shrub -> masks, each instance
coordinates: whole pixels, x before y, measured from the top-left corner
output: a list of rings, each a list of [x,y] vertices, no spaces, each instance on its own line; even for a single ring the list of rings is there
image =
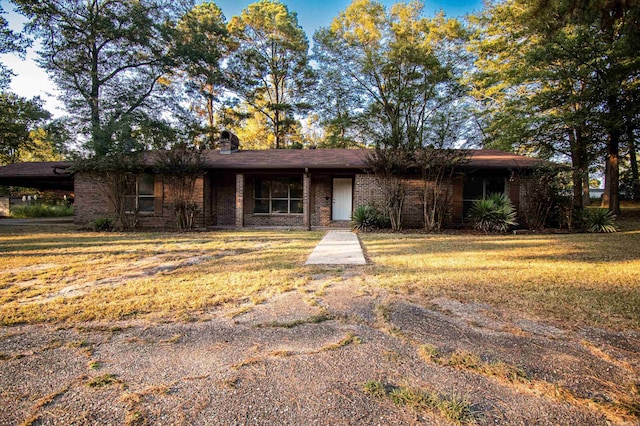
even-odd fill
[[[523,200],[521,207],[526,223],[530,230],[536,231],[542,229],[546,224],[556,200],[560,193],[563,182],[558,176],[557,170],[542,167],[535,170],[529,178],[522,180],[523,190]]]
[[[74,212],[73,206],[63,205],[37,204],[31,204],[33,205],[16,206],[11,209],[11,216],[17,218],[30,218],[53,217],[60,217],[73,216]]]
[[[614,222],[616,217],[616,216],[606,209],[602,208],[592,209],[586,211],[583,218],[584,227],[587,232],[596,233],[611,233],[619,231]]]
[[[174,205],[174,209],[176,216],[176,222],[178,229],[183,230],[190,230],[194,228],[194,222],[196,217],[200,211],[200,209],[197,203],[189,201],[177,201]]]
[[[115,226],[114,220],[109,217],[101,217],[91,222],[91,229],[97,232],[109,232],[114,230]]]
[[[490,194],[489,197],[483,200],[475,200],[468,213],[468,217],[473,224],[474,228],[487,232],[506,232],[510,226],[517,226],[516,217],[516,211],[510,199],[504,194]]]
[[[352,227],[357,230],[366,232],[380,228],[386,228],[390,227],[390,219],[378,210],[375,206],[369,205],[359,205],[352,214]]]

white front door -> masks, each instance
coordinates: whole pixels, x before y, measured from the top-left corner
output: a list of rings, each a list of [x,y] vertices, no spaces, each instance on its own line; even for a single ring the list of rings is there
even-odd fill
[[[352,204],[352,178],[333,178],[333,191],[332,214],[332,220],[340,221],[345,220],[351,220]]]

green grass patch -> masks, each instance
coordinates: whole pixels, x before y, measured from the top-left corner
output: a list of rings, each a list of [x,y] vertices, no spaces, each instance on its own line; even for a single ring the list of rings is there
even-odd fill
[[[294,320],[287,322],[278,322],[276,321],[268,323],[268,326],[272,327],[289,328],[293,328],[303,324],[316,324],[331,320],[333,320],[332,316],[325,312],[321,312],[321,313],[304,318]]]
[[[455,394],[447,395],[434,392],[423,389],[405,386],[398,386],[386,385],[381,382],[374,380],[369,380],[362,385],[364,392],[377,398],[383,398],[388,397],[391,401],[397,405],[406,406],[418,410],[437,410],[445,418],[450,421],[461,425],[474,423],[475,419],[468,399]]]
[[[95,388],[110,386],[111,385],[121,383],[121,382],[115,375],[108,373],[99,376],[91,379],[87,382],[87,386]]]
[[[66,217],[74,215],[74,207],[67,205],[34,204],[31,205],[15,206],[11,208],[11,217],[16,218],[34,218],[57,217]]]
[[[339,349],[348,345],[353,344],[362,344],[362,339],[358,336],[351,333],[347,333],[347,335],[339,341],[335,343],[326,345],[322,349],[322,351],[327,351]]]

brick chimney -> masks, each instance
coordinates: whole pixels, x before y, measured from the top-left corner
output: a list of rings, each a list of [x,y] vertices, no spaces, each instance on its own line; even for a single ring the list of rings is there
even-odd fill
[[[221,132],[220,142],[219,140],[220,152],[222,154],[230,154],[239,150],[239,141],[238,137],[234,134],[225,130]]]

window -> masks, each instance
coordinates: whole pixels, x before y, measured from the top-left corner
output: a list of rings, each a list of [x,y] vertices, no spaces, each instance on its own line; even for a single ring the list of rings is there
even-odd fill
[[[282,178],[278,179],[255,179],[254,209],[254,213],[259,214],[299,214],[303,213],[303,187],[301,179],[289,179]]]
[[[153,213],[155,209],[154,192],[154,184],[155,182],[154,175],[150,174],[144,174],[136,177],[135,182],[132,183],[127,190],[125,196],[125,212],[130,213],[136,212],[143,213]]]
[[[473,201],[487,198],[490,194],[499,193],[505,193],[506,181],[504,177],[492,177],[470,176],[464,181],[463,194],[463,214],[465,218],[469,209],[473,203]]]

